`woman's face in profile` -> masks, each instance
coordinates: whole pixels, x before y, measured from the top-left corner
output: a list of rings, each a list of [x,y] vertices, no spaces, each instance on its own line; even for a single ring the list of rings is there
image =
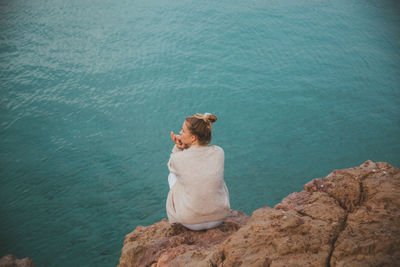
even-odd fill
[[[191,134],[191,133],[187,126],[187,122],[185,121],[184,121],[182,126],[182,130],[180,131],[181,139],[182,143],[186,145],[190,145],[194,142],[195,138],[195,136]]]

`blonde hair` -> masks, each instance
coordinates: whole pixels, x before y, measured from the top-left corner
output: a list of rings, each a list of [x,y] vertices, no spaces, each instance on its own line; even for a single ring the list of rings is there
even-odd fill
[[[185,121],[187,122],[187,126],[191,133],[197,137],[200,145],[206,145],[210,143],[211,139],[212,123],[213,123],[217,120],[217,116],[209,113],[201,114],[198,113],[193,115],[186,118]]]

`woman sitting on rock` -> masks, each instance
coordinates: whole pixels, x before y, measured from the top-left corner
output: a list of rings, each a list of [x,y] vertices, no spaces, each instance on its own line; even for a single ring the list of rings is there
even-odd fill
[[[180,223],[192,230],[201,230],[213,228],[222,223],[230,211],[229,194],[224,179],[224,152],[222,148],[212,145],[208,145],[211,140],[212,125],[218,118],[214,115],[208,113],[204,114],[197,114],[187,117],[184,122],[179,136],[171,132],[171,137],[175,145],[170,156],[168,167],[170,171],[168,179],[170,189],[167,200],[166,206],[168,218],[170,223]]]

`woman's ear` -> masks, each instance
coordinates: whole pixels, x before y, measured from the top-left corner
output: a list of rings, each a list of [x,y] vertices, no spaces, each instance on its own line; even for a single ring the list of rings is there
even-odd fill
[[[191,138],[192,144],[196,142],[197,140],[197,136],[193,134],[192,136],[191,134]]]

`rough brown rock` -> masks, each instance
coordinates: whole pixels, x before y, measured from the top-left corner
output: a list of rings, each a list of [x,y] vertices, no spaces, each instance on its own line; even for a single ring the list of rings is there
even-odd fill
[[[18,259],[15,255],[9,254],[4,256],[0,259],[0,267],[34,267],[34,264],[31,258],[28,258]]]
[[[348,214],[344,229],[339,235],[334,248],[331,260],[331,266],[400,266],[400,174],[399,170],[385,163],[379,163],[367,162],[361,166],[363,175],[360,180],[359,178],[361,195],[358,207],[355,211]]]
[[[306,184],[303,191],[292,193],[274,208],[264,207],[254,211],[249,220],[241,213],[234,210],[230,219],[219,228],[197,232],[188,230],[180,225],[172,226],[165,220],[147,227],[140,227],[126,236],[120,260],[120,266],[329,266],[397,266],[400,262],[400,170],[386,163],[367,161],[359,167],[334,171],[324,178],[317,178]]]
[[[216,228],[205,231],[191,231],[179,224],[170,225],[166,219],[149,226],[139,226],[131,233],[125,237],[119,264],[120,267],[135,266],[191,266],[191,262],[205,260],[213,250],[213,247],[223,242],[229,236],[246,223],[248,216],[239,211],[231,210],[231,214],[222,225]],[[200,266],[196,264],[192,266]]]

